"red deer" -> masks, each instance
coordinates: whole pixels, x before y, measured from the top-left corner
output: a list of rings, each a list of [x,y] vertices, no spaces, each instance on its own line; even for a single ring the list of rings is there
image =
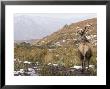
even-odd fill
[[[82,63],[82,72],[84,72],[86,68],[86,63],[87,61],[87,66],[89,70],[89,65],[90,59],[92,56],[92,51],[91,47],[92,47],[89,41],[86,37],[86,34],[88,30],[91,25],[89,27],[88,25],[86,26],[82,29],[80,29],[79,28],[78,33],[80,36],[79,44],[78,49],[79,57]]]

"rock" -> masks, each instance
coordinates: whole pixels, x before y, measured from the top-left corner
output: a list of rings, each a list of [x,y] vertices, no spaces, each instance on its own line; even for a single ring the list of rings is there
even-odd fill
[[[58,55],[57,53],[56,57],[60,56]]]
[[[66,42],[66,40],[63,40],[63,42]]]
[[[83,67],[81,66],[74,66],[73,68],[77,69],[81,69]]]
[[[53,66],[58,66],[58,64],[53,64]]]
[[[53,63],[48,63],[48,65],[51,65]]]
[[[20,69],[19,73],[20,71],[20,73],[24,73],[24,69]]]
[[[18,76],[20,73],[20,71],[14,71],[14,76]]]
[[[30,64],[32,63],[28,61],[24,61],[25,64]]]
[[[96,66],[94,65],[89,65],[89,67],[94,68]]]
[[[34,71],[34,69],[32,68],[28,68],[28,71]]]

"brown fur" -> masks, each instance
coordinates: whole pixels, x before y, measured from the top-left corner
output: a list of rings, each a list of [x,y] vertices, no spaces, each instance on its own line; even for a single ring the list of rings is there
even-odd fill
[[[79,52],[79,56],[82,63],[82,73],[84,71],[86,66],[86,61],[88,65],[87,64],[89,70],[89,65],[90,59],[92,55],[92,50],[89,43],[81,43],[78,48]]]
[[[92,55],[92,48],[90,47],[92,47],[90,43],[86,37],[86,31],[87,33],[86,27],[80,31],[77,32],[80,34],[80,41],[78,49],[79,53],[79,57],[82,63],[82,73],[84,71],[86,66],[86,61],[88,65],[87,64],[89,70],[89,62]]]

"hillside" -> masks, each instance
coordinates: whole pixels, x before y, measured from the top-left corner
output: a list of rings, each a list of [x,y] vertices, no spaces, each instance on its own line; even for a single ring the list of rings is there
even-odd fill
[[[43,45],[52,46],[67,46],[75,44],[75,45],[79,44],[77,42],[78,37],[77,32],[77,28],[82,28],[88,24],[91,24],[92,26],[92,27],[86,37],[88,38],[92,45],[93,43],[93,46],[96,46],[97,44],[97,19],[96,18],[90,19],[89,19],[75,23],[69,24],[71,25],[66,25],[60,29],[56,32],[54,32],[54,33],[50,35],[45,37],[37,42],[36,41],[32,43],[35,45],[39,45],[42,46],[40,45],[45,46]]]
[[[16,44],[19,44],[23,42],[30,43],[30,44],[34,44],[36,41],[36,43],[40,40],[38,39],[32,39],[30,40],[14,40],[15,45]]]

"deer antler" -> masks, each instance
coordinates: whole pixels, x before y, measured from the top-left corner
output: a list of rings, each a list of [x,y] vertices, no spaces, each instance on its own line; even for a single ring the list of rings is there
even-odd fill
[[[81,35],[81,36],[87,34],[87,33],[92,26],[92,24],[87,24],[87,25],[83,27],[85,28],[76,27],[77,31],[77,33]]]
[[[88,28],[89,30],[92,26],[92,24],[88,24],[82,29],[86,32],[84,33],[88,32]]]

